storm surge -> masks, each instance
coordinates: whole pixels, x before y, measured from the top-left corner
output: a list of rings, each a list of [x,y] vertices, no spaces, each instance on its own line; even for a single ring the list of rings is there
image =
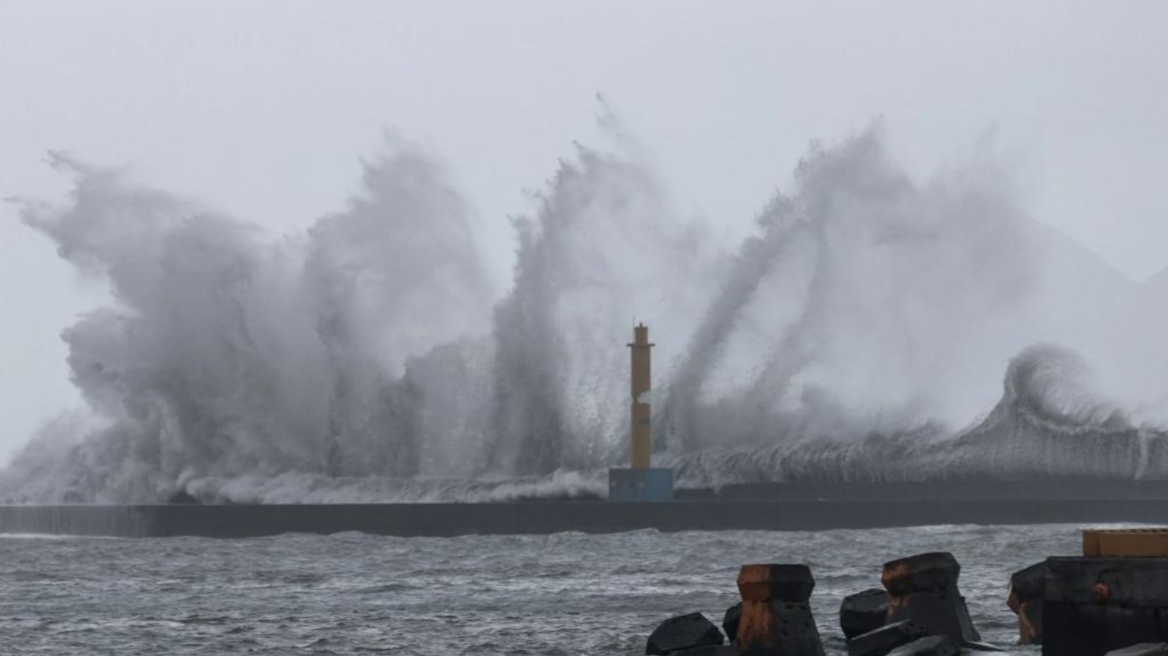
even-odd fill
[[[986,417],[964,430],[954,431],[932,421],[907,430],[871,433],[852,439],[795,439],[771,445],[734,449],[713,448],[679,456],[670,462],[685,487],[712,488],[741,483],[783,482],[846,483],[892,483],[962,481],[1017,481],[1063,479],[1131,480],[1164,479],[1168,468],[1168,430],[1134,424],[1119,407],[1103,402],[1084,385],[1084,364],[1075,352],[1048,345],[1035,345],[1009,361],[1001,399]]]
[[[234,217],[60,154],[50,159],[75,185],[65,203],[20,200],[23,221],[55,242],[62,259],[108,286],[111,300],[64,330],[70,370],[86,406],[48,421],[0,475],[0,498],[9,502],[160,502],[193,497],[206,502],[488,501],[605,495],[605,470],[627,459],[628,342],[634,318],[653,330],[655,458],[676,468],[679,486],[692,488],[756,482],[859,482],[1082,477],[1128,479],[1168,478],[1164,431],[1127,413],[1094,386],[1095,344],[1121,333],[1122,318],[1089,310],[1102,294],[1085,288],[1065,245],[1026,215],[999,158],[983,148],[921,182],[894,165],[878,125],[832,147],[813,145],[739,245],[722,244],[717,220],[679,214],[649,164],[624,140],[609,148],[577,147],[513,224],[517,243],[510,286],[498,291],[487,282],[490,257],[473,238],[479,215],[429,151],[397,139],[364,166],[361,190],[340,212],[320,218],[302,233],[275,236]],[[1082,335],[1065,329],[1089,314]],[[1107,303],[1127,303],[1109,287]]]

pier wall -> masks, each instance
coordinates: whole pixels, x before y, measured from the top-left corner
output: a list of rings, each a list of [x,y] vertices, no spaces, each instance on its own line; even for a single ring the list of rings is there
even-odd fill
[[[194,536],[236,538],[295,533],[326,534],[351,531],[398,536],[451,536],[471,534],[545,534],[569,531],[604,533],[649,529],[670,532],[689,530],[791,530],[855,529],[944,524],[1009,524],[1126,522],[1168,524],[1168,499],[1034,499],[1008,500],[901,499],[895,500],[692,501],[623,503],[588,501],[563,501],[479,504],[206,505],[107,506],[87,505],[39,506],[0,506],[0,533],[31,533],[147,537]]]

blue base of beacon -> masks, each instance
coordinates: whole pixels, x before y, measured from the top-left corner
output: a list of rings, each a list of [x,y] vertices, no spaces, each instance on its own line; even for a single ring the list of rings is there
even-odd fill
[[[614,468],[609,470],[609,501],[624,502],[667,502],[674,500],[674,487],[673,470],[666,468]]]

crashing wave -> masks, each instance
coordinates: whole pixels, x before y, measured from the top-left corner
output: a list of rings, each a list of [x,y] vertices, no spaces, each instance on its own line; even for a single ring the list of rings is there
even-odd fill
[[[764,447],[727,450],[711,449],[678,457],[671,462],[683,487],[714,488],[732,484],[773,482],[868,483],[980,480],[1028,480],[1062,478],[1088,478],[1130,480],[1168,477],[1168,431],[1132,424],[1121,410],[1105,402],[1085,385],[1085,365],[1074,351],[1049,345],[1031,346],[1010,361],[1005,377],[1003,395],[990,414],[967,430],[951,432],[932,422],[911,430],[892,433],[871,433],[855,440],[801,439]]]
[[[62,259],[108,284],[114,302],[85,315],[65,331],[69,367],[88,409],[50,422],[0,475],[0,499],[16,502],[153,502],[188,496],[215,502],[475,501],[604,496],[604,470],[626,458],[628,335],[634,317],[653,327],[658,461],[675,467],[680,488],[760,482],[876,482],[1044,477],[1166,478],[1168,463],[1162,430],[1138,425],[1087,387],[1083,366],[1072,351],[1044,345],[1075,312],[1050,312],[1044,235],[1018,208],[1010,181],[984,153],[919,183],[891,162],[878,126],[831,148],[815,146],[800,163],[786,193],[775,193],[741,247],[724,255],[711,226],[677,213],[648,165],[635,153],[580,147],[535,198],[535,213],[513,221],[518,237],[513,284],[501,298],[492,293],[471,227],[476,215],[432,156],[412,144],[391,142],[385,156],[365,165],[362,189],[344,211],[322,218],[304,233],[275,239],[244,222],[59,155],[52,161],[75,180],[74,192],[63,208],[25,202],[24,221],[56,242]],[[993,403],[1006,360],[1005,392],[989,414],[975,418]]]

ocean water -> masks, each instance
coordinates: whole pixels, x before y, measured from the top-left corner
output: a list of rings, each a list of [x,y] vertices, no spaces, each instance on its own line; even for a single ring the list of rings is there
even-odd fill
[[[878,584],[883,561],[932,550],[951,550],[962,564],[960,586],[984,640],[1010,647],[1016,642],[1016,622],[1004,601],[1009,573],[1051,555],[1075,555],[1081,548],[1077,526],[1047,525],[1016,527],[950,526],[859,531],[787,532],[692,532],[673,534],[642,531],[611,535],[574,534],[443,538],[396,538],[354,534],[327,536],[291,535],[245,540],[56,538],[41,536],[0,536],[0,654],[355,654],[440,655],[469,654],[525,656],[642,654],[647,636],[660,621],[674,614],[700,610],[719,625],[723,611],[738,600],[734,581],[740,564],[760,562],[807,563],[817,579],[812,604],[828,654],[846,653],[837,620],[841,597]],[[1038,650],[1013,646],[1013,653],[1036,654]]]

